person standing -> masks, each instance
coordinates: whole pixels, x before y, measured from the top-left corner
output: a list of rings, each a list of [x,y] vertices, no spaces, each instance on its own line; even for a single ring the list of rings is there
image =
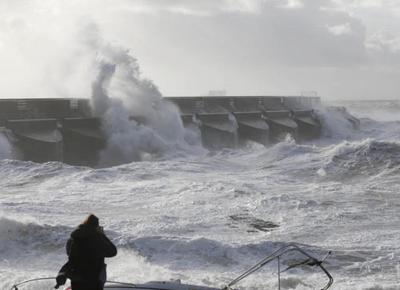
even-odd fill
[[[71,279],[71,286],[72,290],[102,290],[106,281],[106,269],[105,258],[113,257],[117,255],[117,250],[115,246],[104,233],[102,228],[99,224],[99,218],[91,213],[78,228],[73,231],[66,245],[66,250],[68,257],[68,261],[60,270],[56,279],[57,284],[55,288],[65,284],[67,278]]]

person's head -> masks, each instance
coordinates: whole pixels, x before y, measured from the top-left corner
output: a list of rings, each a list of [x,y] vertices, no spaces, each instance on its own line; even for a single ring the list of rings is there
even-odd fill
[[[99,221],[98,217],[93,214],[90,214],[83,222],[82,224],[85,225],[96,228],[100,227],[99,226]]]

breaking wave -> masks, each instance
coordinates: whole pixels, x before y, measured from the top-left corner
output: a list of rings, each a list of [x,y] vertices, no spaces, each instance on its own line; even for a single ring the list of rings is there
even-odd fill
[[[316,112],[322,126],[322,136],[332,142],[338,141],[346,139],[350,139],[357,135],[357,130],[355,130],[355,124],[352,122],[354,117],[345,110],[327,109],[329,108],[322,107]],[[326,141],[325,139],[321,141]]]
[[[327,150],[328,156],[328,160],[322,168],[322,170],[331,176],[333,175],[342,178],[349,178],[357,176],[373,176],[385,173],[386,174],[395,174],[399,172],[400,168],[400,143],[396,142],[391,142],[379,141],[371,139],[367,139],[359,142],[344,142]]]
[[[107,166],[151,159],[158,159],[164,156],[173,156],[188,153],[204,152],[198,138],[194,132],[184,127],[177,107],[173,104],[162,99],[162,94],[154,83],[150,80],[142,77],[137,60],[127,50],[107,44],[100,36],[97,30],[93,25],[88,27],[93,38],[91,50],[97,51],[99,56],[97,60],[98,74],[92,85],[92,105],[95,116],[102,118],[104,131],[107,137],[107,145],[101,156],[100,165]]]
[[[17,259],[26,258],[22,253],[28,255],[51,252],[52,251],[57,251],[65,245],[66,237],[68,237],[67,233],[71,231],[71,229],[65,226],[53,226],[44,224],[40,224],[28,218],[18,218],[19,220],[4,217],[0,217],[0,251],[2,258],[11,261]]]

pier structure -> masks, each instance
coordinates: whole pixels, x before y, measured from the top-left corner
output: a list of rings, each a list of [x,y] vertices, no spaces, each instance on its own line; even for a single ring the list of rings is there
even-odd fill
[[[208,147],[232,146],[237,141],[241,142],[249,139],[262,144],[267,145],[272,142],[278,141],[283,135],[290,134],[296,139],[301,140],[316,138],[320,135],[321,125],[313,110],[320,106],[320,97],[266,97],[236,96],[234,97],[171,97],[167,99],[174,103],[179,107],[184,125],[187,126],[194,125],[200,128],[202,135],[203,143]]]
[[[270,144],[279,140],[288,133],[298,140],[317,138],[320,134],[321,128],[320,122],[315,114],[314,109],[320,106],[320,97],[231,96],[210,97],[166,97],[162,100],[174,103],[179,109],[184,127],[197,127],[200,131],[203,144],[206,148],[214,149],[238,146],[247,140],[251,140],[266,145]],[[96,166],[99,159],[99,154],[105,147],[107,143],[107,137],[103,132],[101,119],[94,117],[91,108],[89,99],[33,99],[0,99],[0,133],[8,139],[21,159],[37,162],[60,161],[70,164],[77,165]],[[131,120],[137,120],[134,115]]]

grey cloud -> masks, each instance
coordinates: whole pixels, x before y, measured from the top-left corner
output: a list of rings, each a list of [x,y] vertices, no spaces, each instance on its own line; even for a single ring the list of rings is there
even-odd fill
[[[187,14],[200,16],[207,15],[215,14],[223,8],[225,0],[204,0],[200,1],[192,0],[167,0],[169,1],[161,0],[123,0],[121,1],[117,1],[119,9],[127,9],[138,13],[145,12],[152,13],[167,12],[179,14]]]
[[[365,28],[360,21],[351,17],[347,13],[329,10],[321,10],[315,1],[305,2],[303,9],[286,9],[281,7],[281,2],[277,1],[264,2],[257,14],[224,11],[216,15],[208,17],[191,17],[167,12],[156,16],[138,16],[143,30],[159,29],[160,34],[157,40],[160,44],[171,43],[179,49],[180,45],[184,46],[187,54],[196,57],[210,58],[210,62],[220,62],[241,61],[255,65],[313,66],[348,66],[365,64],[367,56],[365,46]],[[339,25],[348,25],[351,33],[337,35],[330,33],[329,28]],[[320,1],[321,6],[324,2],[329,5],[329,1]]]
[[[211,89],[226,89],[231,93],[281,93],[317,89],[323,94],[339,95],[344,88],[351,95],[361,95],[363,91],[374,92],[380,88],[387,91],[387,95],[395,95],[400,90],[394,80],[399,77],[400,54],[396,49],[399,35],[396,28],[400,22],[395,17],[387,18],[388,27],[382,27],[382,32],[371,33],[371,27],[378,27],[377,19],[385,17],[385,9],[359,10],[340,4],[338,0],[300,0],[302,5],[286,5],[292,1],[273,0],[104,0],[100,3],[94,0],[78,1],[19,0],[15,1],[0,1],[0,70],[5,77],[0,80],[0,94],[10,96],[28,96],[32,94],[39,96],[70,95],[84,96],[87,92],[91,79],[88,57],[96,52],[82,51],[81,46],[91,41],[90,33],[103,33],[105,40],[129,49],[138,60],[146,77],[153,79],[166,94],[204,93]],[[100,31],[78,33],[82,18],[92,19],[99,25]]]
[[[257,4],[258,9],[257,13],[243,13],[236,11],[219,9],[228,1],[204,2],[209,9],[218,13],[202,19],[185,15],[177,15],[170,11],[158,16],[157,23],[162,23],[162,31],[172,38],[176,35],[183,36],[187,50],[194,51],[199,50],[226,61],[233,58],[237,60],[253,61],[257,64],[268,65],[327,67],[358,66],[366,66],[377,63],[381,59],[394,59],[390,62],[385,61],[385,66],[396,62],[398,56],[392,49],[394,41],[379,41],[380,50],[371,50],[371,41],[365,23],[358,17],[354,17],[352,13],[340,8],[334,0],[298,0],[303,3],[300,9],[286,9],[281,0],[269,0],[267,1],[249,1]],[[200,1],[184,1],[174,0],[174,4],[186,3],[187,7],[196,10]],[[145,20],[145,26],[153,24],[150,18],[150,22]],[[177,46],[183,39],[177,39]],[[378,39],[373,39],[376,46]]]
[[[211,89],[226,89],[231,93],[243,94],[272,93],[297,93],[303,90],[315,89],[325,96],[369,98],[379,97],[379,91],[387,97],[399,94],[400,89],[394,81],[400,74],[398,67],[399,56],[387,50],[388,43],[381,43],[379,51],[368,46],[368,31],[363,19],[344,9],[340,9],[334,1],[326,0],[312,0],[302,1],[303,5],[295,9],[282,5],[282,1],[269,0],[262,3],[254,13],[230,10],[221,10],[207,17],[195,17],[166,11],[155,16],[136,15],[131,19],[128,14],[118,27],[122,30],[124,26],[135,27],[125,39],[125,43],[134,47],[146,73],[153,78],[163,91],[168,94],[204,93]],[[346,26],[346,33],[332,33],[331,28]]]

